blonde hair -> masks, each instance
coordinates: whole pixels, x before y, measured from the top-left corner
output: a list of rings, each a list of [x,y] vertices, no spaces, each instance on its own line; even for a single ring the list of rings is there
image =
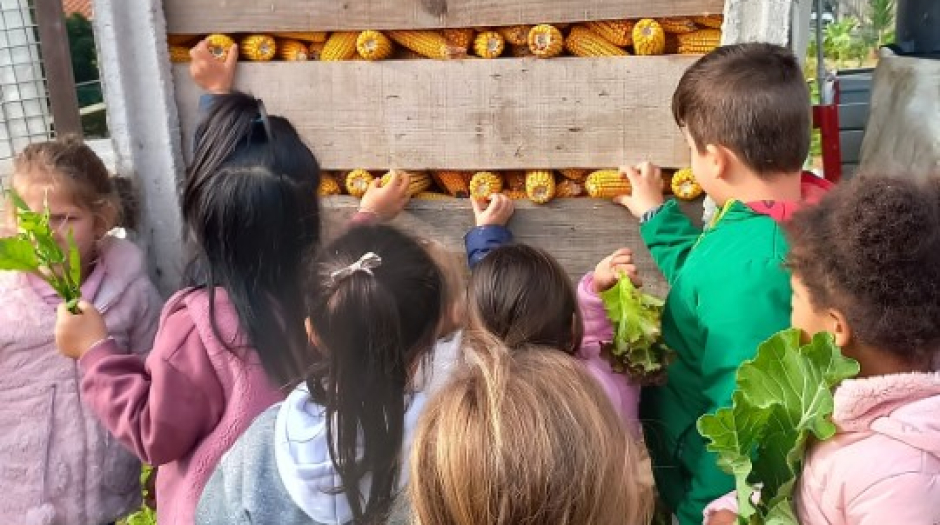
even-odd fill
[[[560,352],[547,352],[532,348],[514,349],[512,356],[504,344],[491,335],[474,335],[466,341],[464,352],[467,363],[428,404],[419,423],[411,455],[409,493],[415,525],[543,524],[548,525],[636,525],[649,523],[652,511],[652,495],[640,448],[625,429],[605,394],[576,359]]]

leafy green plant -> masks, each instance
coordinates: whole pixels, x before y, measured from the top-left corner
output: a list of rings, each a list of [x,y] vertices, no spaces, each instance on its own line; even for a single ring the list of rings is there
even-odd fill
[[[76,308],[80,298],[81,270],[80,255],[70,230],[67,239],[68,249],[67,253],[61,249],[49,224],[49,212],[47,207],[41,212],[33,211],[13,190],[7,190],[15,209],[18,231],[16,237],[0,238],[0,270],[29,272],[41,276],[62,297],[71,312],[77,314],[81,312]]]
[[[867,53],[869,48],[859,34],[860,21],[852,17],[846,17],[839,21],[828,24],[824,31],[824,52],[826,57],[835,58],[836,64],[840,67],[853,60],[857,61],[859,66]]]
[[[869,13],[868,28],[872,36],[872,44],[876,47],[880,47],[894,41],[894,33],[893,29],[895,20],[896,4],[895,0],[869,0]]]
[[[738,507],[739,523],[750,525],[798,525],[792,506],[793,487],[801,468],[808,437],[812,434],[819,441],[834,436],[836,429],[830,419],[834,407],[831,390],[840,382],[857,374],[860,369],[858,363],[843,356],[830,334],[817,334],[809,344],[801,345],[799,329],[789,329],[776,334],[760,345],[755,358],[742,364],[737,373],[737,388],[733,396],[732,406],[700,418],[697,426],[700,433],[708,442],[707,449],[718,454],[718,466],[735,477]]]
[[[148,502],[153,501],[153,495],[150,488],[156,472],[150,465],[143,465],[141,473],[140,480],[144,502],[139,510],[119,521],[117,525],[156,525],[156,513],[154,509],[150,507]]]

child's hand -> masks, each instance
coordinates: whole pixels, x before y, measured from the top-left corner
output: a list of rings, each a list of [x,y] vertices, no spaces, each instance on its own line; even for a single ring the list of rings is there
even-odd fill
[[[510,198],[502,194],[494,194],[489,196],[488,201],[484,199],[471,198],[472,205],[476,223],[477,226],[505,226],[514,214],[514,204]]]
[[[664,202],[663,193],[663,181],[660,168],[648,162],[645,162],[636,167],[621,167],[620,172],[628,178],[631,186],[631,194],[614,198],[615,202],[628,208],[635,217],[639,218],[645,213],[659,206]]]
[[[736,525],[737,521],[737,516],[734,512],[727,510],[720,510],[710,515],[707,519],[706,524],[709,525]]]
[[[103,318],[93,305],[85,301],[80,301],[77,306],[82,313],[77,315],[70,313],[64,303],[59,305],[57,312],[57,320],[55,328],[55,339],[60,352],[68,358],[78,359],[94,345],[108,337],[108,331]]]
[[[642,286],[642,282],[639,277],[638,270],[633,262],[632,251],[627,248],[621,248],[609,256],[599,262],[595,269],[593,277],[593,288],[596,293],[601,293],[608,290],[617,284],[621,274],[625,274],[636,287]]]
[[[191,61],[190,66],[190,73],[196,84],[205,91],[212,94],[227,94],[231,92],[238,55],[237,45],[233,45],[228,52],[224,61],[218,59],[210,52],[206,41],[202,40],[195,47],[190,50]]]
[[[410,199],[409,189],[410,177],[406,172],[393,170],[387,184],[381,185],[381,178],[374,179],[361,199],[359,211],[373,214],[381,221],[389,221],[395,218],[404,208]]]

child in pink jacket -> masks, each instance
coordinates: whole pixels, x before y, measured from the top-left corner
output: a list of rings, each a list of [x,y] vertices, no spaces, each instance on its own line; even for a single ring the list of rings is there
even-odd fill
[[[0,477],[0,523],[23,525],[95,525],[114,521],[140,506],[140,462],[107,432],[82,404],[79,375],[74,362],[58,354],[53,336],[56,308],[62,300],[41,277],[23,272],[0,272]],[[28,146],[15,158],[12,188],[36,212],[48,206],[50,225],[56,229],[62,248],[70,230],[82,261],[81,295],[100,310],[114,338],[113,352],[136,357],[150,350],[162,301],[148,278],[146,264],[137,246],[106,234],[117,221],[121,205],[114,181],[98,156],[78,139],[65,138]],[[10,228],[15,231],[15,215],[10,210]]]
[[[858,361],[862,370],[857,378],[844,381],[834,392],[836,435],[829,440],[810,445],[795,493],[796,508],[801,525],[934,525],[940,522],[940,375],[932,365],[940,347],[940,181],[934,179],[922,184],[906,179],[859,177],[838,187],[815,207],[797,213],[787,227],[791,250],[788,263],[793,272],[792,323],[806,333],[831,332],[845,355]],[[736,503],[733,493],[713,503],[705,511],[707,525],[734,524]]]

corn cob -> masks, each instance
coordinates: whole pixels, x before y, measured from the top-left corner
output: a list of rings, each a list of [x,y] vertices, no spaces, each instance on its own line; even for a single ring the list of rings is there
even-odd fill
[[[207,37],[206,40],[209,52],[218,60],[225,60],[229,49],[234,45],[234,41],[229,36],[222,34],[212,34]]]
[[[505,39],[497,32],[493,31],[489,31],[478,34],[474,42],[474,52],[482,58],[489,59],[499,57],[505,49]]]
[[[589,170],[583,169],[570,169],[563,169],[559,171],[563,177],[570,180],[579,182],[583,182],[589,173]]]
[[[176,63],[191,62],[190,49],[182,46],[171,45],[169,48],[170,61]]]
[[[554,26],[547,24],[542,24],[533,27],[529,32],[528,37],[528,47],[535,56],[542,58],[549,58],[557,56],[562,53],[564,46],[564,37],[560,31]]]
[[[696,25],[691,18],[685,17],[669,17],[665,18],[661,18],[657,20],[665,33],[682,34],[690,33],[698,29]]]
[[[538,204],[544,204],[555,198],[556,187],[554,177],[551,171],[537,170],[539,171],[529,171],[526,176],[526,193],[530,200]]]
[[[451,57],[450,47],[445,38],[442,34],[434,31],[426,30],[394,30],[386,33],[392,40],[405,47],[428,58],[437,59],[446,59]]]
[[[474,28],[456,28],[454,29],[446,29],[442,30],[442,34],[449,45],[462,50],[466,52],[469,48],[474,39],[475,33]]]
[[[534,56],[531,50],[528,45],[510,45],[510,52],[511,56],[518,58],[530,57]]]
[[[412,197],[419,200],[449,200],[453,198],[449,195],[441,193],[433,192],[420,192]]]
[[[586,195],[586,191],[584,187],[583,183],[568,179],[564,179],[557,182],[556,187],[556,198],[571,198],[582,197]]]
[[[585,187],[589,195],[594,198],[599,198],[608,199],[619,196],[629,194],[631,190],[629,182],[618,170],[599,170],[590,174],[585,182]]]
[[[308,50],[308,60],[320,60],[323,50],[325,47],[325,43],[310,43]]]
[[[385,35],[377,31],[368,30],[360,33],[356,42],[356,47],[360,56],[367,60],[383,60],[388,58],[393,53],[393,44]]]
[[[524,191],[507,189],[501,192],[505,196],[513,200],[524,200],[528,199],[528,194]]]
[[[634,49],[637,55],[662,55],[665,49],[665,35],[663,29],[657,21],[650,19],[643,19],[638,22],[634,28],[633,33]]]
[[[673,193],[677,198],[684,200],[693,200],[701,195],[703,191],[701,187],[696,180],[692,172],[691,168],[685,168],[678,171],[674,174],[670,185]]]
[[[519,191],[525,191],[526,187],[526,171],[513,170],[512,171],[508,171],[504,173],[506,185],[510,190]]]
[[[500,193],[503,188],[503,181],[496,173],[485,171],[474,173],[469,185],[471,196],[475,198],[486,198],[495,193]]]
[[[707,53],[716,48],[720,45],[721,35],[721,31],[716,29],[702,29],[689,34],[678,35],[678,51],[683,54],[692,54]]]
[[[321,174],[320,183],[318,189],[318,195],[325,196],[337,195],[341,194],[341,189],[335,178],[326,174]]]
[[[431,177],[425,172],[420,172],[410,171],[406,173],[409,177],[408,193],[412,196],[426,191],[431,187],[432,183]],[[383,186],[389,182],[394,171],[390,171],[381,177],[381,183]]]
[[[707,28],[721,29],[723,24],[723,15],[719,14],[714,14],[710,15],[693,17],[693,21],[698,25]]]
[[[467,198],[469,195],[469,181],[472,174],[468,172],[445,170],[439,170],[434,173],[434,178],[437,184],[451,196],[462,198]]]
[[[288,39],[297,40],[310,43],[324,43],[328,40],[329,32],[317,31],[313,31],[309,32],[290,32],[278,33],[277,36],[281,38]]]
[[[345,179],[345,186],[348,194],[355,197],[361,197],[365,194],[374,178],[371,173],[363,169],[357,169],[348,173]]]
[[[320,55],[320,61],[336,61],[349,60],[353,58],[357,55],[356,42],[359,34],[355,32],[335,32],[328,38]]]
[[[239,52],[244,58],[251,61],[270,61],[276,56],[277,47],[274,38],[268,35],[261,34],[247,35],[241,42]]]
[[[428,58],[409,49],[399,46],[397,46],[391,58],[397,60],[412,60],[419,59],[423,60]]]
[[[584,57],[627,56],[629,53],[623,49],[614,45],[593,31],[582,25],[576,25],[571,30],[565,43],[568,50],[572,55]]]
[[[496,29],[508,44],[515,45],[526,45],[528,41],[528,35],[532,26],[526,25],[517,25],[513,26],[503,27]]]
[[[295,40],[284,40],[278,43],[278,55],[281,60],[288,61],[306,61],[309,57],[309,51],[308,47],[305,43]]]
[[[173,46],[179,46],[189,48],[191,48],[200,38],[196,35],[167,35],[167,41],[168,45]]]
[[[608,21],[604,21],[586,22],[588,28],[600,35],[613,44],[617,46],[628,46],[632,44],[632,31],[634,26],[634,22],[630,20],[612,20]]]

